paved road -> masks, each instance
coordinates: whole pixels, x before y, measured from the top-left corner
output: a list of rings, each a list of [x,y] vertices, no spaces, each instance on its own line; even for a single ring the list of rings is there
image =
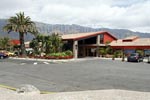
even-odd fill
[[[143,91],[150,92],[150,64],[144,63],[146,62],[136,63],[131,63],[125,62],[100,59],[86,60],[79,61],[75,61],[64,63],[53,63],[39,62],[35,63],[35,61],[4,59],[6,60],[0,60],[0,84],[8,85],[10,86],[17,87],[23,84],[31,84],[35,86],[41,90],[56,92],[73,91],[92,90],[111,89],[122,89],[126,90]]]

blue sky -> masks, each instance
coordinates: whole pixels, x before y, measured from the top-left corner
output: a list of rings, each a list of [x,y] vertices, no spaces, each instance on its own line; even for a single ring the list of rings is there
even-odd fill
[[[97,1],[91,0],[1,0],[0,7],[0,18],[8,18],[11,16],[13,16],[20,11],[25,12],[26,15],[31,17],[32,20],[51,24],[76,24],[93,27],[109,28],[128,29],[135,31],[145,32],[149,32],[150,34],[150,10],[149,12],[150,6],[150,0],[95,0]]]

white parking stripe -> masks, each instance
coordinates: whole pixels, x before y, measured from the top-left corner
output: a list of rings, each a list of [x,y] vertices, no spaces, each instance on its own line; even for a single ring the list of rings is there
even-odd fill
[[[38,62],[34,62],[33,65],[35,65],[40,64]],[[47,64],[51,64],[47,62],[41,62],[42,65],[42,63]],[[24,65],[28,63],[26,63],[20,63],[20,65]]]
[[[37,65],[37,62],[34,62],[33,65]]]
[[[42,62],[45,64],[50,64],[47,62]]]
[[[27,63],[22,63],[19,65],[25,65]]]

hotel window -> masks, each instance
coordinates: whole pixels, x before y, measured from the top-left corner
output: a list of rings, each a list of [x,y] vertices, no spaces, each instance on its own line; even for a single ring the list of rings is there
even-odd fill
[[[104,42],[104,34],[100,34],[100,44],[103,44]]]

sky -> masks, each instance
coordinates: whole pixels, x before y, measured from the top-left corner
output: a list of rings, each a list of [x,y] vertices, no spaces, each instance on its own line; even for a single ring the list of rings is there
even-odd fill
[[[15,15],[15,14],[20,12],[24,12],[26,16],[30,16],[31,20],[50,24],[76,24],[97,28],[103,28],[124,29],[128,29],[133,31],[146,32],[150,33],[150,0],[1,0],[0,7],[0,18],[4,18],[5,19]]]

